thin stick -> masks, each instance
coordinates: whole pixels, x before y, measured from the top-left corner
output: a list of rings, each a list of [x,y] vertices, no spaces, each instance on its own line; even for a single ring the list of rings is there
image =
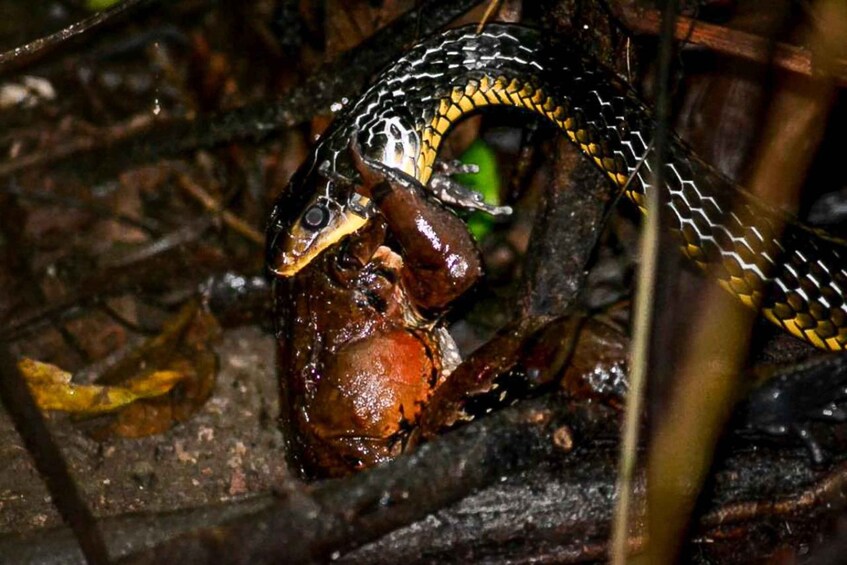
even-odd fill
[[[188,194],[200,202],[207,211],[219,215],[224,224],[260,247],[264,246],[265,238],[263,234],[259,232],[242,219],[230,211],[224,209],[220,203],[199,185],[195,183],[186,175],[180,174],[178,178],[179,184]]]
[[[120,15],[157,0],[124,0],[124,1],[106,10],[100,12],[49,35],[37,39],[31,42],[0,54],[0,73],[5,73],[16,69],[26,64],[30,64],[64,43],[75,37],[99,27]]]
[[[811,77],[815,72],[812,53],[809,49],[780,42],[775,43],[758,35],[684,17],[679,17],[674,28],[674,38],[689,44],[707,47],[714,51],[773,66],[792,72]],[[635,33],[654,35],[658,34],[661,26],[661,14],[658,10],[623,8],[619,14],[627,28]],[[837,64],[837,70],[830,70],[833,77],[840,86],[847,86],[847,61],[841,60]]]
[[[501,0],[490,0],[485,12],[478,25],[476,31],[477,35],[481,32],[485,25],[490,19],[492,15],[499,7],[501,3]]]
[[[673,32],[678,8],[676,0],[667,0],[663,16],[658,68],[659,80],[656,113],[656,130],[651,146],[655,145],[651,190],[646,193],[647,213],[640,242],[642,261],[638,271],[637,291],[634,322],[630,388],[626,400],[626,410],[617,487],[618,497],[613,524],[611,558],[614,565],[624,565],[628,560],[629,523],[632,510],[632,488],[637,460],[640,424],[649,365],[656,284],[659,256],[662,196],[664,162],[668,137],[670,98],[669,82],[673,48]],[[649,147],[644,159],[649,158]]]
[[[109,563],[107,550],[94,518],[81,496],[76,484],[58,447],[54,441],[22,375],[17,368],[13,358],[6,345],[0,341],[0,398],[33,459],[35,465],[41,475],[59,513],[74,533],[83,553],[90,564],[105,564]]]

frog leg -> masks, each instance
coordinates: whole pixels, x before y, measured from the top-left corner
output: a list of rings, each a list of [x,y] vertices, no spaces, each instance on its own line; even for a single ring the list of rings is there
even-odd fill
[[[474,164],[465,164],[458,160],[444,161],[439,160],[435,163],[432,177],[425,189],[442,203],[449,206],[466,210],[476,210],[485,212],[492,215],[510,215],[513,211],[510,206],[498,206],[486,203],[482,194],[465,186],[452,177],[457,174],[477,174],[480,168]]]
[[[767,380],[752,391],[742,407],[743,425],[749,430],[760,431],[772,436],[797,437],[807,448],[814,464],[820,464],[826,460],[826,453],[810,427],[812,421],[839,423],[847,421],[847,357],[840,355],[826,355],[775,369],[765,367],[764,376]]]
[[[372,201],[383,216],[391,232],[401,249],[404,263],[402,274],[405,289],[414,303],[427,310],[443,309],[472,286],[482,274],[479,252],[464,222],[454,214],[424,197],[424,187],[413,177],[362,156],[354,143],[349,151],[362,180],[360,188]]]
[[[802,442],[806,447],[809,453],[810,458],[815,465],[822,465],[827,459],[823,449],[819,442],[806,424],[795,424],[791,426],[791,430]]]

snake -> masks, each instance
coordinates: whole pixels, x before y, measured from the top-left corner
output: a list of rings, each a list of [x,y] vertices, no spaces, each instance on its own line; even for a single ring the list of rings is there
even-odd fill
[[[839,352],[847,347],[847,279],[845,242],[799,222],[789,214],[758,199],[697,156],[677,135],[671,134],[661,163],[652,162],[655,120],[650,109],[625,80],[574,45],[528,27],[515,24],[488,24],[479,32],[473,27],[456,28],[422,41],[387,67],[358,99],[340,105],[335,119],[274,205],[268,227],[267,265],[280,278],[293,276],[320,253],[365,226],[377,212],[371,202],[354,190],[356,175],[348,148],[355,137],[367,158],[403,173],[424,186],[431,181],[441,144],[453,125],[468,115],[488,106],[506,106],[527,110],[555,124],[641,211],[646,212],[648,194],[654,190],[654,168],[662,167],[662,205],[667,207],[666,222],[683,254],[747,306],[761,312],[773,324],[820,349]]]

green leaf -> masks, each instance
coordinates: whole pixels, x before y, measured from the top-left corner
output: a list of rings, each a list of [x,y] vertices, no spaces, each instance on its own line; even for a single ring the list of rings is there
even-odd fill
[[[479,192],[483,195],[485,202],[500,205],[500,177],[495,153],[491,147],[482,140],[475,140],[460,157],[460,161],[467,164],[476,164],[479,168],[479,172],[475,174],[463,174],[455,175],[454,179],[462,184]],[[480,241],[491,232],[495,220],[488,214],[481,212],[474,212],[467,219],[468,228],[476,240]]]
[[[122,0],[86,0],[85,5],[88,10],[93,11],[100,11],[105,10],[112,7],[120,2]]]

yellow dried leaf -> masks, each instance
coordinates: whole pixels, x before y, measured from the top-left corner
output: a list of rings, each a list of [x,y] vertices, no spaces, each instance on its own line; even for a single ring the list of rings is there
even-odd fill
[[[157,371],[136,377],[121,386],[82,385],[73,383],[71,374],[54,365],[24,358],[17,365],[24,376],[39,407],[43,410],[54,410],[89,416],[113,411],[126,406],[140,399],[158,397],[166,394],[180,381],[187,377],[184,372],[169,370]]]

